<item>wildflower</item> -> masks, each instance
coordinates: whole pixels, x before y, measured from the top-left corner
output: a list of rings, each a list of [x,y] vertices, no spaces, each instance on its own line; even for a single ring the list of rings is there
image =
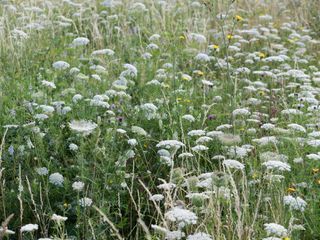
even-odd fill
[[[219,50],[219,45],[213,44],[214,45],[210,45],[209,47],[214,50],[217,51]]]
[[[196,233],[188,236],[187,239],[188,240],[212,240],[211,236],[208,234],[201,232],[197,233]]]
[[[205,131],[200,129],[201,130],[192,130],[188,132],[188,136],[202,136],[206,134],[206,132]]]
[[[144,113],[146,118],[149,120],[156,118],[157,114],[156,114],[158,109],[154,104],[150,103],[146,103],[142,105],[141,104],[140,108]]]
[[[112,56],[116,53],[112,50],[110,49],[99,49],[101,50],[97,50],[93,51],[91,55],[95,56],[100,55],[105,55]]]
[[[136,146],[138,143],[136,139],[130,139],[127,141],[129,145],[134,146]]]
[[[187,74],[182,74],[182,80],[187,81],[191,81],[192,79],[192,77]]]
[[[69,146],[69,149],[72,151],[77,151],[79,147],[75,144],[73,143],[72,142]]]
[[[274,223],[267,223],[269,224],[264,224],[265,230],[270,237],[270,235],[274,236],[281,237],[286,237],[287,235],[287,229],[285,228],[281,225]]]
[[[227,168],[234,169],[242,170],[246,167],[243,164],[236,160],[228,159],[223,161],[223,165],[227,167]]]
[[[287,171],[291,171],[291,169],[290,165],[284,162],[271,160],[270,161],[264,162],[262,165],[266,167],[269,171],[270,169],[272,170]]]
[[[197,218],[196,214],[186,209],[183,209],[179,207],[175,207],[170,210],[166,212],[164,216],[165,218],[166,219],[171,222],[175,222],[181,227],[192,224],[196,224],[197,222],[198,216]]]
[[[142,128],[138,126],[132,126],[131,129],[132,132],[142,136],[146,136],[148,135],[146,131]]]
[[[51,174],[49,177],[50,184],[51,182],[54,185],[58,186],[62,186],[64,181],[64,180],[63,176],[59,173],[56,172],[56,173]]]
[[[83,120],[72,120],[69,124],[70,129],[76,132],[81,133],[85,135],[88,135],[93,132],[93,131],[97,126],[97,124],[91,121]]]
[[[235,37],[231,34],[227,34],[227,39],[230,40],[234,38]]]
[[[88,38],[82,37],[77,37],[79,38],[74,39],[72,43],[72,45],[76,47],[79,46],[84,46],[88,44],[89,44],[90,40]]]
[[[243,21],[243,19],[240,15],[236,15],[235,18],[235,20],[239,22],[242,21]]]
[[[239,116],[245,116],[250,115],[250,111],[248,111],[248,110],[244,108],[239,108],[241,109],[235,109],[232,113],[234,117]]]
[[[161,148],[163,147],[167,149],[174,148],[180,149],[178,148],[183,147],[186,145],[181,142],[176,140],[164,140],[160,142],[156,145],[156,147]]]
[[[83,199],[82,197],[79,201],[79,205],[82,207],[89,207],[91,206],[93,202],[92,199],[85,197]]]
[[[203,145],[197,145],[191,148],[191,149],[196,152],[205,151],[209,149],[209,148]]]
[[[85,185],[84,183],[80,181],[77,181],[73,183],[72,186],[73,190],[78,191],[82,191]]]
[[[42,83],[42,85],[52,89],[55,89],[56,87],[55,83],[53,82],[51,82],[44,80],[40,83]]]
[[[188,114],[183,116],[182,115],[182,119],[186,120],[190,122],[194,122],[195,120],[195,119],[192,115]]]
[[[288,205],[290,209],[299,211],[303,212],[305,209],[307,205],[307,204],[302,198],[298,197],[296,197],[296,198],[290,195],[286,196],[284,196],[283,203],[284,201],[284,205]]]
[[[296,189],[293,187],[289,187],[287,190],[288,193],[292,193],[296,192]]]
[[[34,232],[32,231],[38,230],[38,224],[29,224],[22,226],[20,230],[22,232]]]
[[[164,196],[161,194],[154,194],[156,195],[152,195],[149,199],[149,200],[157,202],[159,202],[164,199]]]
[[[40,176],[44,176],[48,174],[49,172],[47,168],[45,167],[39,167],[41,168],[37,168],[36,171]]]
[[[51,220],[55,221],[59,223],[61,222],[65,222],[68,218],[69,217],[65,217],[55,214],[53,214],[51,218]]]
[[[261,52],[258,54],[261,59],[266,57],[266,54],[262,52]]]
[[[64,70],[70,67],[70,65],[66,62],[62,61],[58,61],[56,62],[55,62],[52,64],[53,68],[57,69],[58,70]]]

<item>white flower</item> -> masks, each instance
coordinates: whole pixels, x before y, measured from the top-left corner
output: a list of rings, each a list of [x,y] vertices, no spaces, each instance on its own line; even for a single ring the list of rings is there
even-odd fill
[[[76,103],[80,100],[83,99],[83,96],[79,94],[77,94],[73,96],[72,100],[75,104]]]
[[[166,212],[164,216],[165,218],[166,219],[171,222],[175,222],[181,227],[192,224],[196,224],[197,222],[198,216],[197,218],[196,214],[188,210],[177,207],[175,207],[173,208],[167,212]]]
[[[78,146],[76,144],[72,143],[69,145],[69,149],[72,151],[77,151],[78,150]]]
[[[44,80],[41,82],[43,86],[45,86],[49,88],[55,89],[56,87],[55,83],[53,82],[51,82]]]
[[[212,240],[211,236],[210,235],[205,233],[199,232],[200,233],[196,233],[188,236],[187,239],[188,240]]]
[[[115,52],[113,50],[109,49],[99,49],[101,50],[96,50],[92,52],[92,55],[104,55],[113,56]]]
[[[203,136],[207,133],[205,131],[200,129],[201,130],[192,130],[188,132],[188,136]]]
[[[182,153],[178,155],[178,158],[191,158],[195,156],[191,153],[185,152],[187,153]]]
[[[271,130],[275,128],[275,125],[270,123],[265,123],[267,124],[263,124],[261,127],[261,129],[267,130]]]
[[[243,164],[236,160],[228,159],[223,161],[223,165],[227,167],[228,168],[242,170],[245,168],[244,164]]]
[[[156,195],[152,195],[149,199],[149,200],[158,202],[164,199],[164,196],[161,194],[154,194]]]
[[[320,154],[311,153],[311,154],[306,155],[307,158],[311,160],[320,160]]]
[[[122,72],[121,71],[120,77],[137,77],[138,73],[138,71],[136,67],[130,64],[124,64],[124,68],[126,68],[126,70]]]
[[[235,109],[232,113],[232,114],[234,117],[239,116],[245,116],[250,115],[250,111],[248,111],[248,110],[244,108],[239,108],[241,109]]]
[[[271,161],[264,162],[262,165],[266,167],[269,171],[269,169],[273,170],[286,171],[291,171],[291,169],[290,165],[284,162],[280,161],[270,160]]]
[[[197,145],[198,144],[205,143],[209,142],[213,140],[211,137],[203,136],[199,138],[196,140]]]
[[[138,143],[136,139],[129,139],[128,142],[128,144],[132,146],[136,146]]]
[[[70,129],[76,132],[81,133],[85,135],[88,135],[93,132],[93,131],[97,126],[97,124],[91,121],[83,120],[72,120],[69,124]]]
[[[311,146],[312,147],[319,147],[320,145],[320,140],[318,139],[313,139],[308,141],[307,140],[307,145]]]
[[[22,226],[20,230],[22,232],[31,232],[37,230],[38,230],[38,224],[29,224]]]
[[[84,183],[80,181],[77,181],[73,183],[72,186],[73,190],[78,191],[82,191],[85,185]]]
[[[167,148],[165,149],[175,148],[180,149],[178,148],[183,147],[186,145],[181,142],[176,140],[162,140],[164,141],[160,141],[156,146],[158,148]]]
[[[58,186],[62,186],[63,182],[64,182],[64,178],[61,174],[56,172],[56,173],[51,174],[49,177],[50,184],[51,182],[54,185]]]
[[[307,205],[307,204],[302,198],[298,197],[296,197],[296,198],[290,195],[286,196],[284,196],[283,203],[284,201],[284,205],[288,205],[290,209],[295,210],[297,210],[303,212],[305,209]]]
[[[41,168],[37,168],[36,171],[40,176],[43,176],[48,174],[49,172],[47,168],[45,167],[39,167]]]
[[[167,191],[174,189],[176,186],[174,183],[164,183],[159,185],[158,184],[157,188]]]
[[[205,151],[209,149],[209,148],[203,145],[197,145],[191,148],[191,149],[196,152]]]
[[[54,62],[52,66],[54,66],[52,67],[58,70],[64,70],[70,67],[70,66],[67,62],[63,61],[56,61],[58,62]]]
[[[169,231],[167,230],[165,234],[165,239],[168,240],[179,240],[183,238],[184,236],[185,238],[185,233],[180,231],[181,230],[173,231]]]
[[[79,205],[82,207],[89,207],[91,206],[93,202],[92,199],[85,197],[83,199],[82,197],[79,201]]]
[[[264,228],[268,235],[271,236],[269,235],[280,237],[286,237],[288,233],[287,234],[287,229],[285,228],[281,225],[274,223],[267,223],[269,224],[264,224]]]
[[[197,60],[201,62],[209,62],[211,60],[209,56],[207,54],[203,53],[198,53],[195,58]]]
[[[53,214],[51,218],[51,220],[58,222],[58,223],[66,221],[68,218],[69,217],[65,217],[55,214]]]
[[[142,105],[141,104],[140,108],[144,113],[145,117],[149,120],[153,119],[158,115],[156,114],[158,109],[153,103],[146,103]]]
[[[252,142],[259,144],[259,145],[264,146],[270,143],[275,144],[279,143],[278,142],[278,141],[275,136],[264,136],[266,137],[262,137],[259,139],[253,139]]]
[[[295,131],[306,133],[306,129],[302,126],[298,124],[288,124],[288,128],[289,128]]]
[[[142,136],[147,136],[148,134],[144,129],[138,126],[132,126],[131,129],[132,132]]]
[[[206,37],[204,35],[196,33],[190,33],[188,36],[190,40],[192,40],[198,42],[199,44],[207,42],[206,41]]]
[[[194,122],[195,120],[195,119],[192,115],[188,114],[183,116],[182,115],[182,119],[186,120],[190,122]]]
[[[72,45],[76,47],[79,46],[84,46],[88,44],[89,44],[90,40],[88,38],[82,37],[77,37],[79,38],[75,38],[72,43]]]

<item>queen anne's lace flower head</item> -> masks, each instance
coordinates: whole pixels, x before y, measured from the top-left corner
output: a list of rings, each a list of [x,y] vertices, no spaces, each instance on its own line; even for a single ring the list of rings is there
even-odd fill
[[[194,224],[196,224],[198,218],[195,213],[194,213],[189,210],[178,207],[175,207],[165,213],[165,219],[169,220],[168,221],[177,223],[179,227],[183,227],[187,225]]]

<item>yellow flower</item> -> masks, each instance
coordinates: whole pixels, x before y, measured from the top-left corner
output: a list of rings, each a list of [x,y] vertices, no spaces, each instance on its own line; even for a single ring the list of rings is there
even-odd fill
[[[185,40],[185,36],[184,35],[180,35],[179,38],[181,40]]]
[[[240,15],[236,15],[235,18],[236,21],[243,21],[243,19]]]
[[[219,49],[219,45],[213,44],[214,45],[210,45],[209,47],[215,50],[218,50]]]
[[[171,87],[167,84],[163,84],[161,85],[165,88],[168,88]]]
[[[65,202],[63,205],[64,208],[67,208],[68,207],[68,203]]]
[[[188,99],[185,100],[186,103],[190,103],[192,101]]]
[[[312,170],[313,174],[315,174],[319,173],[320,169],[318,168],[313,168]]]
[[[227,37],[228,41],[229,40],[233,39],[233,35],[232,34],[228,34]]]
[[[266,54],[261,52],[259,54],[260,59],[261,58],[265,58],[266,56]]]
[[[315,183],[320,184],[320,179],[319,179],[315,181],[317,182]]]
[[[289,187],[287,190],[288,193],[292,193],[296,192],[296,189],[293,187]]]
[[[282,240],[291,240],[291,238],[289,237],[283,237]]]
[[[205,74],[201,71],[199,70],[195,70],[197,71],[194,71],[194,73],[200,76],[203,76]]]
[[[254,172],[252,176],[253,179],[257,179],[259,176],[257,172]]]
[[[181,99],[183,98],[179,97],[176,99],[178,103],[179,102],[183,100]]]

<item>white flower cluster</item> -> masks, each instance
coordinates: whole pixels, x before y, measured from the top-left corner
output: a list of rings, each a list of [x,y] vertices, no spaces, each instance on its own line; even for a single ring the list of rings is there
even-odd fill
[[[177,223],[179,227],[183,227],[187,225],[196,224],[198,218],[195,213],[194,213],[189,210],[178,207],[175,207],[165,213],[165,219],[171,222],[173,222]]]
[[[298,197],[294,197],[290,195],[286,195],[288,196],[284,196],[283,202],[285,203],[283,204],[289,206],[290,209],[299,211],[303,212],[307,206],[307,203],[302,198]]]
[[[273,170],[286,171],[291,171],[291,169],[290,165],[284,162],[280,161],[269,160],[271,161],[263,162],[265,163],[261,164],[269,170]]]
[[[286,228],[281,225],[280,225],[276,223],[266,223],[268,224],[264,224],[264,228],[268,235],[269,236],[282,237],[286,237],[288,234],[288,232]]]

